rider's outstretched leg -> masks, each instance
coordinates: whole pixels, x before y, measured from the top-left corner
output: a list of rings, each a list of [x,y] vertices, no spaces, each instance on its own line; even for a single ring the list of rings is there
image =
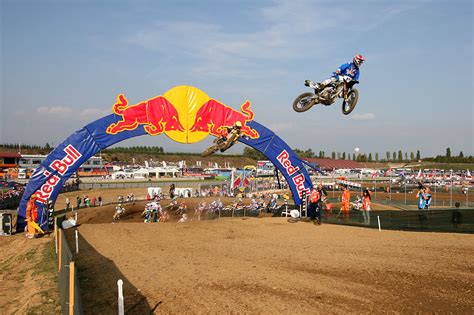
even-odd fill
[[[328,85],[337,82],[337,78],[333,77],[331,77],[321,82],[316,84],[316,89],[319,93],[320,92]]]

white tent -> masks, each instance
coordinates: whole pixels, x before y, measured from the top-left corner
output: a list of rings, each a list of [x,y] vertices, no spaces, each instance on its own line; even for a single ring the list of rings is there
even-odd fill
[[[160,195],[162,191],[162,188],[160,187],[148,187],[148,188],[147,192],[149,196],[153,198],[153,197],[155,194]]]
[[[192,188],[175,188],[175,195],[179,197],[191,197],[192,195]]]

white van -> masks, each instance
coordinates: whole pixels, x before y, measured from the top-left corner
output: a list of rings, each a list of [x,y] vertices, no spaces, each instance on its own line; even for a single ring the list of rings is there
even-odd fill
[[[27,169],[23,168],[19,168],[21,169],[18,169],[18,179],[26,179],[27,177]]]

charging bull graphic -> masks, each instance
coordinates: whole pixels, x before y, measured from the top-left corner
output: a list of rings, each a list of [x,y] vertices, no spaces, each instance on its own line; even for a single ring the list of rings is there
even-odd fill
[[[189,130],[193,132],[199,131],[204,132],[208,132],[215,136],[220,136],[225,133],[225,127],[229,127],[239,120],[242,124],[241,133],[248,136],[253,139],[258,138],[260,133],[246,125],[247,122],[252,120],[255,114],[250,109],[250,102],[246,101],[241,107],[241,112],[237,111],[213,99],[212,99],[207,102],[198,110],[194,123]]]
[[[144,130],[149,134],[154,136],[162,133],[165,131],[170,131],[174,130],[183,131],[185,130],[180,122],[178,113],[174,106],[165,98],[161,96],[158,96],[149,100],[128,107],[128,102],[124,95],[120,94],[117,98],[117,103],[113,105],[113,112],[118,115],[122,116],[122,120],[112,124],[107,128],[106,132],[109,134],[116,134],[125,130],[134,130],[140,125],[145,125]]]

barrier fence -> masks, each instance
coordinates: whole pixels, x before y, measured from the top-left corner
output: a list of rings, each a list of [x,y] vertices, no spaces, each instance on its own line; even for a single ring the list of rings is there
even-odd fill
[[[417,210],[408,211],[386,210],[376,210],[368,211],[368,214],[363,211],[352,210],[346,215],[339,210],[325,211],[321,212],[321,219],[323,223],[355,226],[371,228],[379,228],[379,222],[382,229],[414,231],[448,232],[463,233],[474,233],[474,209],[463,208],[455,209]],[[280,209],[274,216],[285,216],[285,211]],[[370,216],[365,218],[364,215]]]
[[[58,278],[59,294],[61,309],[61,313],[65,315],[82,314],[82,306],[80,294],[79,279],[76,265],[73,259],[73,255],[70,249],[63,229],[59,228],[60,223],[65,217],[56,218],[55,231],[55,240],[58,268]]]

